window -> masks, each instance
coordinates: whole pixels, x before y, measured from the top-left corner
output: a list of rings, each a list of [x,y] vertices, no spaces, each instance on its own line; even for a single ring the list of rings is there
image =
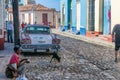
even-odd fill
[[[46,27],[42,26],[44,27],[40,26],[29,26],[31,27],[27,27],[25,30],[26,33],[31,34],[50,34],[51,31],[49,27]]]
[[[89,0],[88,3],[88,30],[90,31],[94,31],[94,23],[95,17],[94,19],[95,15],[95,0]]]

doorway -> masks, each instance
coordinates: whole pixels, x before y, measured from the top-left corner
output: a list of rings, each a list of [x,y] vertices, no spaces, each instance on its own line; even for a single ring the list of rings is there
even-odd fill
[[[48,17],[47,13],[43,13],[42,16],[42,21],[44,25],[48,25]]]
[[[70,28],[68,29],[72,29],[72,0],[70,0],[70,23],[69,21],[70,25]]]
[[[95,18],[95,0],[88,0],[88,31],[94,31],[94,30],[95,26],[94,28]]]

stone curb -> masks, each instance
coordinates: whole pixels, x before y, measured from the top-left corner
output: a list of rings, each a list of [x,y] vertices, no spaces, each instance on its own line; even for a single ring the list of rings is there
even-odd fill
[[[52,29],[53,33],[57,34],[68,37],[80,40],[90,43],[99,45],[111,48],[114,48],[114,43],[105,41],[103,40],[101,40],[97,38],[91,38],[84,36],[80,35],[76,35],[69,32],[62,32],[58,29]]]

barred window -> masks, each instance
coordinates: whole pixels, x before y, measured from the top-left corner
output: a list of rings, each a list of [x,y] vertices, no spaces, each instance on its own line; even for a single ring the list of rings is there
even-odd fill
[[[88,3],[88,30],[90,31],[94,31],[94,27],[95,15],[95,0],[89,0]]]

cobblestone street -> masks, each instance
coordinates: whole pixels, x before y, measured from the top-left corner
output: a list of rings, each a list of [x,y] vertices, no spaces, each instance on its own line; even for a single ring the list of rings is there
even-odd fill
[[[105,47],[92,44],[81,41],[75,39],[69,38],[67,38],[63,36],[59,36],[62,41],[61,45],[62,49],[62,51],[58,54],[62,57],[61,62],[62,63],[56,64],[54,62],[51,64],[49,63],[50,59],[50,57],[48,56],[30,57],[28,55],[27,59],[28,57],[31,61],[32,62],[28,65],[27,66],[27,75],[29,78],[31,80],[35,79],[36,80],[119,80],[120,78],[119,73],[119,69],[117,68],[118,62],[117,66],[114,62],[114,49],[107,48]]]
[[[0,80],[120,80],[120,4],[119,6],[120,0],[0,0]]]
[[[27,68],[26,73],[27,71],[26,76],[27,76],[29,80],[120,80],[120,57],[118,63],[114,63],[114,49],[111,47],[107,47],[90,43],[79,40],[58,34],[58,35],[61,40],[61,46],[62,50],[58,53],[61,57],[61,62],[56,64],[54,61],[51,63],[50,64],[51,55],[31,55],[21,56],[22,58],[26,58],[30,59],[31,63],[26,65]],[[12,53],[11,49],[7,49],[10,51],[1,51],[0,54],[1,56],[3,53],[7,53],[9,55],[7,56],[5,55],[6,59],[2,60],[4,58],[0,58],[0,64],[2,64],[2,66],[0,67],[1,77],[0,75],[0,80],[6,80],[8,79],[3,79],[4,74],[2,72],[4,71],[4,67],[5,65],[3,61],[7,62],[8,58],[10,54],[8,53]],[[8,47],[7,45],[6,47]],[[9,48],[11,48],[10,46]]]

